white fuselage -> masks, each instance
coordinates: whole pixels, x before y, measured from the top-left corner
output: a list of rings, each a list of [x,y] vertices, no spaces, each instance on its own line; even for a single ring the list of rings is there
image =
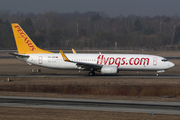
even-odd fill
[[[82,62],[89,63],[99,64],[105,66],[117,66],[118,70],[135,70],[139,71],[143,70],[147,71],[152,70],[156,71],[169,69],[170,68],[174,66],[174,65],[172,62],[168,61],[164,58],[159,56],[150,55],[136,54],[73,54],[67,53],[66,55],[69,59],[69,60]],[[59,53],[51,53],[49,54],[27,54],[30,56],[29,58],[17,57],[18,59],[28,63],[31,64],[45,67],[57,69],[82,69],[75,64],[77,63],[65,62],[63,59],[61,54]]]

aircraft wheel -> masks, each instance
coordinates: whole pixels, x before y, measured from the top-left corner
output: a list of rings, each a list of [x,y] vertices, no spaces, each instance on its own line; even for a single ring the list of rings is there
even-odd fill
[[[89,76],[94,76],[95,74],[94,70],[93,72],[89,72]]]
[[[157,76],[160,74],[156,73],[156,77]]]

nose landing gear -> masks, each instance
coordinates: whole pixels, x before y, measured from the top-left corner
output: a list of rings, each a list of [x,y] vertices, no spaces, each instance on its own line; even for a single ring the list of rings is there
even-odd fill
[[[161,70],[157,71],[155,75],[158,76],[160,75],[157,73],[162,73],[166,71],[164,70]]]

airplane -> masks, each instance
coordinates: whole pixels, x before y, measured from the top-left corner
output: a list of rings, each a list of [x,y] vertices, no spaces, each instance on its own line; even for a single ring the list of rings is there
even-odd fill
[[[103,53],[95,54],[84,54],[78,53],[73,49],[72,48],[73,53],[66,53],[65,55],[61,49],[59,53],[55,53],[41,49],[35,45],[28,35],[25,32],[20,26],[18,23],[12,23],[12,28],[14,35],[18,52],[12,53],[10,54],[16,56],[17,59],[25,62],[29,64],[30,65],[35,65],[44,67],[49,68],[67,70],[80,70],[89,71],[89,76],[91,76],[95,75],[95,72],[99,72],[104,75],[109,74],[116,74],[120,71],[157,71],[156,74],[158,77],[158,73],[162,72],[175,66],[172,62],[168,61],[166,58],[154,55],[136,54],[101,54]]]

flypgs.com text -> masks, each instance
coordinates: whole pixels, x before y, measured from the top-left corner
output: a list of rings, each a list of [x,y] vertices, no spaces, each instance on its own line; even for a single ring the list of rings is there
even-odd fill
[[[120,65],[149,65],[149,63],[150,59],[148,58],[137,58],[139,57],[135,58],[133,57],[128,60],[127,59],[126,57],[116,57],[118,58],[112,57],[106,57],[103,55],[99,55],[97,58],[97,64],[109,65],[113,65],[113,64],[117,65],[118,68]]]

